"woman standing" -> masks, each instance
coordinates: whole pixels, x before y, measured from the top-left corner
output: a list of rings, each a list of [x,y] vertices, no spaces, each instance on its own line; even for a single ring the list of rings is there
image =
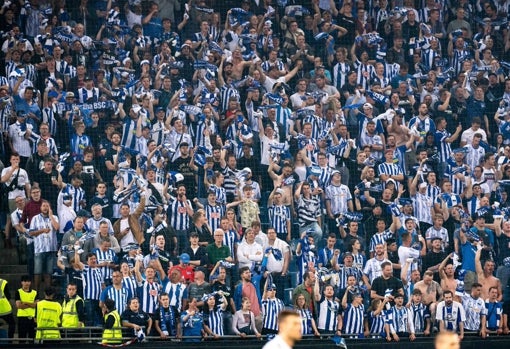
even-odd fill
[[[188,309],[184,311],[181,315],[181,320],[182,324],[181,327],[183,331],[184,341],[191,342],[200,342],[200,337],[204,335],[203,326],[203,315],[200,311],[197,306],[197,300],[193,297],[188,304]],[[185,338],[187,337],[196,337],[194,338]]]

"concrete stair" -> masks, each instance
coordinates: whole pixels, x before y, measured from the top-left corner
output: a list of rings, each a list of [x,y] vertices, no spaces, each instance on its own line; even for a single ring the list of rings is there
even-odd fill
[[[13,292],[21,286],[20,282],[21,276],[27,274],[27,269],[26,265],[20,265],[19,262],[18,253],[17,249],[15,245],[15,239],[12,239],[14,247],[12,248],[6,248],[4,239],[0,239],[0,278],[7,280],[11,293]]]

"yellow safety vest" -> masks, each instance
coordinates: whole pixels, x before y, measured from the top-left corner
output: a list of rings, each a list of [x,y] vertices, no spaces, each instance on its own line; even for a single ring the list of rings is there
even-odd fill
[[[105,324],[110,315],[114,317],[115,321],[112,329],[104,329],[102,338],[102,343],[117,344],[122,342],[122,330],[120,329],[121,325],[121,319],[119,314],[117,310],[114,310],[104,316],[104,320]]]
[[[29,291],[31,292],[27,292],[20,288],[18,290],[21,302],[30,303],[34,303],[37,295],[37,292],[34,290]],[[18,309],[17,312],[17,317],[22,317],[31,318],[35,317],[36,310],[35,307],[34,308]]]
[[[36,320],[38,328],[57,328],[60,323],[60,318],[62,314],[62,306],[58,302],[49,300],[44,300],[37,303],[37,313]],[[58,329],[53,330],[51,329],[45,329],[43,330],[37,330],[36,335],[36,340],[45,339],[50,339],[61,338],[60,333]]]
[[[7,281],[3,279],[0,279],[0,316],[6,315],[11,313],[12,311],[12,307],[9,300],[5,296],[4,291],[7,284]]]
[[[77,294],[73,299],[69,299],[69,301],[64,300],[62,307],[63,312],[62,321],[62,327],[69,328],[78,328],[79,319],[76,307],[76,302],[81,299]]]

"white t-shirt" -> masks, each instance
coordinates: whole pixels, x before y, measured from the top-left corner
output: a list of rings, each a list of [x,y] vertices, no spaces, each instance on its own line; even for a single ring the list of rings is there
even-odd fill
[[[25,185],[29,183],[28,173],[23,169],[19,168],[19,175],[17,179],[17,185],[15,185],[14,189],[8,193],[8,199],[13,200],[19,196],[26,198],[25,191]],[[5,182],[5,185],[8,186],[12,183],[18,174],[18,169],[12,173],[10,178]],[[12,165],[11,167],[4,168],[1,173],[1,177],[8,173],[12,169]]]

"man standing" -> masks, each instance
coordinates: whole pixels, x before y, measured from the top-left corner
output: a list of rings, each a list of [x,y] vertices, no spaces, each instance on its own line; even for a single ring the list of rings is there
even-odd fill
[[[263,349],[271,349],[292,348],[295,343],[301,339],[302,335],[301,322],[301,318],[299,314],[293,311],[289,310],[284,310],[279,313],[278,319],[278,323],[279,331],[277,336],[264,345]]]
[[[95,254],[91,253],[87,253],[87,264],[82,263],[80,260],[80,255],[76,249],[79,245],[75,245],[75,256],[74,263],[82,272],[84,287],[83,293],[85,302],[86,324],[88,326],[101,326],[101,310],[99,307],[99,300],[101,291],[104,285],[104,281],[100,270],[97,265],[97,258]]]
[[[443,296],[444,300],[438,303],[436,315],[436,319],[439,323],[439,328],[440,332],[455,332],[459,331],[459,339],[462,339],[464,336],[464,323],[466,316],[463,306],[459,303],[453,300],[453,293],[450,290],[444,291]]]
[[[27,338],[31,339],[35,338],[35,325],[34,321],[37,302],[36,303],[37,292],[31,288],[31,279],[29,275],[25,275],[21,277],[21,288],[18,289],[15,296],[17,310],[18,328],[18,338]]]
[[[58,218],[52,212],[49,202],[43,199],[41,206],[41,213],[33,217],[31,221],[29,235],[34,237],[34,277],[35,289],[38,290],[41,280],[41,275],[43,275],[45,288],[46,287],[50,286],[51,277],[50,276],[53,272],[53,268],[56,264],[55,256],[57,249],[57,232],[59,228]]]
[[[61,323],[62,307],[54,298],[56,291],[54,287],[50,286],[45,289],[45,299],[37,303],[36,323],[38,328],[46,328],[43,330],[37,330],[36,335],[36,341],[47,339],[56,339],[61,338],[58,328]],[[47,329],[49,328],[56,328],[54,329]]]
[[[99,306],[102,310],[104,307],[107,299],[112,299],[115,303],[115,308],[120,314],[123,313],[126,308],[128,300],[135,296],[131,294],[130,290],[123,286],[122,281],[122,273],[118,270],[114,270],[112,274],[112,285],[107,287],[101,292]]]
[[[113,226],[114,234],[115,237],[119,243],[120,247],[124,249],[128,244],[133,243],[142,244],[145,240],[144,235],[139,222],[141,216],[144,211],[146,199],[145,195],[142,195],[138,206],[134,212],[130,215],[130,206],[125,203],[120,206],[120,213],[121,217],[117,220]]]
[[[291,258],[289,245],[284,241],[278,238],[276,231],[273,227],[267,229],[268,245],[264,246],[264,250],[267,260],[266,271],[272,275],[273,282],[276,284],[276,296],[280,299],[284,299],[284,290],[287,285],[287,274]]]
[[[480,298],[482,287],[481,283],[473,283],[471,290],[471,294],[464,293],[462,297],[462,304],[464,308],[466,315],[465,326],[465,330],[478,332],[482,338],[486,338],[486,321],[487,311],[484,300]]]
[[[259,293],[252,282],[252,273],[248,267],[242,267],[239,271],[241,281],[238,284],[235,288],[234,293],[234,300],[236,309],[242,309],[241,304],[242,298],[246,297],[250,299],[251,305],[251,310],[255,317],[257,330],[260,332],[262,325],[262,320],[260,303],[259,301],[260,297]]]
[[[381,264],[382,274],[381,276],[376,278],[372,283],[371,292],[371,299],[379,299],[384,300],[385,297],[389,297],[393,301],[393,297],[392,295],[397,293],[403,295],[404,295],[402,280],[398,279],[393,276],[393,270],[391,262],[388,261]]]
[[[69,283],[67,287],[67,293],[65,297],[62,306],[63,313],[62,318],[62,327],[67,328],[74,328],[83,327],[85,322],[84,303],[83,299],[77,294],[77,285],[74,283]]]

